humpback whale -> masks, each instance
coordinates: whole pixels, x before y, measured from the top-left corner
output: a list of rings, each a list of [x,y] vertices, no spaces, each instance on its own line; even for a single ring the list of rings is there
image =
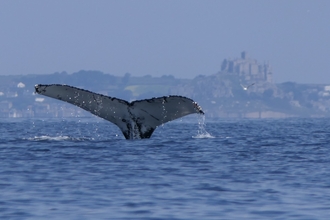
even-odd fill
[[[67,85],[55,84],[46,85],[38,84],[34,86],[36,93],[56,99],[64,101],[79,107],[95,115],[113,123],[119,127],[126,139],[139,139],[150,138],[155,129],[159,126],[165,123],[193,113],[204,114],[202,108],[195,102],[191,99],[186,97],[174,95],[160,97],[129,102],[124,100],[99,94],[83,89]]]

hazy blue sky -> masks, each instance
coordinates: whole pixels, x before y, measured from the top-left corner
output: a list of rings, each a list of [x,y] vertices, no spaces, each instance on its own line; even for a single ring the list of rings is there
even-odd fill
[[[198,75],[209,75],[218,72],[223,59],[239,57],[241,51],[246,50],[250,56],[261,62],[268,61],[273,68],[275,83],[290,81],[305,83],[330,83],[330,0],[232,0],[224,1],[198,0],[135,1],[85,0],[27,1],[0,1],[0,75],[21,74],[47,74],[64,71],[70,73],[82,70],[97,70],[115,75],[123,75],[128,72],[135,76],[151,75],[158,76],[171,74],[179,78],[192,78]]]

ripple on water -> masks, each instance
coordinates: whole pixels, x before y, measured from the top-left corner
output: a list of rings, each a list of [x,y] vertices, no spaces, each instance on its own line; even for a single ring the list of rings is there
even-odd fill
[[[330,203],[329,178],[330,149],[327,144],[330,140],[330,121],[310,119],[280,120],[218,120],[199,123],[198,119],[195,121],[170,123],[156,129],[151,139],[143,140],[125,140],[118,129],[109,123],[73,121],[34,121],[4,122],[0,128],[0,219],[81,219],[106,219],[110,218],[119,219],[328,219]]]

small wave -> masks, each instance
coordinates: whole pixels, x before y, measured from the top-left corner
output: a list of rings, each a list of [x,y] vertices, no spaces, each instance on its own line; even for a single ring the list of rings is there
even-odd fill
[[[63,141],[67,140],[72,141],[80,141],[89,140],[93,140],[93,138],[88,138],[82,137],[84,138],[78,138],[66,136],[56,136],[52,137],[52,136],[43,135],[41,136],[36,136],[29,138],[27,138],[27,140],[34,141]]]

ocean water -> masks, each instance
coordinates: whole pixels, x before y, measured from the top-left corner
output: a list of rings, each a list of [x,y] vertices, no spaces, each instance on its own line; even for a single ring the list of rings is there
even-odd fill
[[[188,219],[330,219],[330,119],[241,120],[202,119],[197,116],[168,123],[156,129],[151,139],[139,140],[125,140],[118,128],[109,122],[95,118],[62,120],[62,119],[27,120],[17,119],[0,119],[0,219]]]

